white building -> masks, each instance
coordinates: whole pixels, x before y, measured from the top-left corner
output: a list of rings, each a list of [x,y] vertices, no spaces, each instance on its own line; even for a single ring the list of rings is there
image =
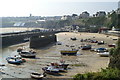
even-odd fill
[[[68,15],[63,15],[65,16],[62,16],[61,20],[71,20],[72,18],[72,17]]]

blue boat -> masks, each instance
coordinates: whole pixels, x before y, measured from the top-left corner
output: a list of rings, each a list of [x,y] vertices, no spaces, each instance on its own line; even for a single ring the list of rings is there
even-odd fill
[[[13,57],[9,57],[5,59],[7,60],[7,62],[11,64],[18,64],[18,65],[24,62],[23,61],[21,58]]]
[[[81,49],[82,50],[90,50],[91,49],[91,45],[84,45],[86,46],[82,46]]]

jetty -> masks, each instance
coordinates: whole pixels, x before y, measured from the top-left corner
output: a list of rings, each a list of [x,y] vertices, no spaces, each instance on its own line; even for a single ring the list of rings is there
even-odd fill
[[[56,42],[56,38],[55,34],[61,32],[66,32],[64,31],[31,31],[27,32],[20,32],[8,33],[4,33],[0,34],[0,38],[1,42],[0,44],[2,44],[1,48],[2,47],[5,47],[17,44],[27,42],[25,41],[30,41],[30,47],[32,48],[36,48],[47,45],[48,44],[52,42]]]

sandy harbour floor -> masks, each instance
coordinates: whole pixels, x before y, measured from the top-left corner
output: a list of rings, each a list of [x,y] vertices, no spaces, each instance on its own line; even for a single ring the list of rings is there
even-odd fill
[[[63,56],[60,54],[60,50],[69,49],[71,49],[71,47],[67,47],[66,45],[72,46],[76,46],[74,48],[78,49],[82,44],[91,44],[92,46],[92,48],[97,48],[102,47],[109,48],[108,45],[109,44],[117,43],[115,42],[117,41],[112,39],[117,38],[119,38],[115,36],[111,36],[107,37],[107,35],[95,33],[79,33],[67,32],[63,32],[65,33],[60,33],[56,34],[57,36],[57,41],[63,42],[62,43],[62,45],[60,45],[52,44],[46,47],[38,49],[35,49],[35,50],[37,53],[37,59],[32,59],[24,58],[26,59],[26,63],[24,63],[21,65],[16,65],[8,64],[5,59],[8,55],[8,54],[11,55],[17,54],[16,49],[19,47],[23,47],[28,50],[29,50],[29,42],[12,46],[6,48],[2,50],[3,56],[4,56],[3,59],[4,59],[3,62],[6,63],[6,66],[2,67],[0,67],[0,71],[7,73],[5,74],[1,74],[0,72],[0,78],[30,78],[30,73],[35,71],[38,72],[43,73],[42,68],[51,63],[52,62],[58,62],[58,64],[60,60],[65,60],[66,63],[69,64],[68,69],[66,73],[59,73],[62,75],[58,76],[48,75],[45,77],[52,78],[70,78],[74,75],[78,73],[94,72],[102,70],[100,69],[102,68],[106,68],[108,65],[109,61],[109,57],[100,57],[96,52],[92,52],[88,50],[82,51],[84,50],[79,49],[78,53],[77,51],[77,56]],[[106,42],[105,43],[104,45],[98,45],[95,43],[84,42],[80,42],[81,39],[90,39],[88,38],[100,41],[102,40]],[[71,36],[72,37],[76,37],[78,39],[75,41],[70,40]],[[79,64],[82,66],[72,66],[72,64]]]

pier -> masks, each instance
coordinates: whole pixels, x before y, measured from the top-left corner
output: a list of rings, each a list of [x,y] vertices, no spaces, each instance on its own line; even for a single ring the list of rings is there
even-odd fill
[[[55,42],[51,40],[55,40],[56,41],[55,33],[63,32],[65,31],[45,31],[44,32],[42,31],[37,32],[23,32],[9,33],[5,33],[0,35],[1,45],[2,43],[1,47],[7,47],[8,46],[17,44],[25,42],[30,40],[30,47],[34,47],[35,49],[35,46],[40,47],[40,45],[38,45],[36,43],[40,44],[39,43],[39,39],[40,41],[40,43],[42,39],[42,43],[44,40],[45,44],[47,44],[51,42]],[[45,45],[41,43],[41,45],[41,46]],[[40,36],[44,36],[45,37],[40,37]],[[27,39],[29,40],[24,40]]]

